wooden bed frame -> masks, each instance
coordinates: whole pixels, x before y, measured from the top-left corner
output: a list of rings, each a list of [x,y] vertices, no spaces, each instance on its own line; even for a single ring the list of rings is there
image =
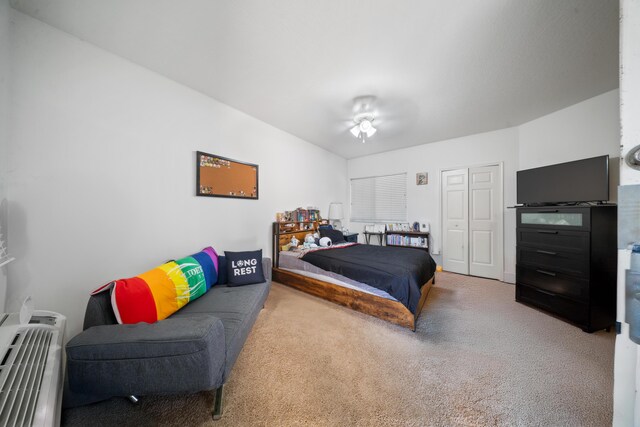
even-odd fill
[[[422,309],[435,278],[435,274],[421,289],[421,295],[415,315],[400,302],[353,289],[334,284],[279,268],[279,249],[289,241],[293,235],[302,243],[305,235],[317,229],[317,223],[312,230],[295,231],[280,233],[280,223],[274,223],[273,246],[273,280],[304,292],[390,322],[410,329],[415,332],[417,318]]]

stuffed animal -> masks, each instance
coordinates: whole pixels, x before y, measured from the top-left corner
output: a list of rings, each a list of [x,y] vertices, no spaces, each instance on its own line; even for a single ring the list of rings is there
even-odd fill
[[[292,236],[290,244],[293,247],[297,247],[299,243],[299,241],[295,236]]]
[[[319,240],[319,245],[322,247],[330,247],[332,244],[332,242],[330,238],[328,237],[324,237]]]
[[[310,233],[305,236],[304,243],[315,243],[315,241],[314,236]]]

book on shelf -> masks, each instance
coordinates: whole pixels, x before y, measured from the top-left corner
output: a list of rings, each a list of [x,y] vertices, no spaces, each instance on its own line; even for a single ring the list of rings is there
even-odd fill
[[[411,231],[411,227],[410,227],[409,223],[388,223],[390,224],[386,224],[386,227],[387,231],[392,231],[396,232],[403,231]]]
[[[386,236],[386,240],[388,245],[406,246],[413,247],[421,247],[426,248],[428,245],[426,237],[418,237],[399,234],[390,234]]]
[[[298,222],[319,221],[322,219],[320,215],[320,211],[317,209],[308,209],[298,208],[293,211],[288,211],[280,212],[276,213],[276,222]]]

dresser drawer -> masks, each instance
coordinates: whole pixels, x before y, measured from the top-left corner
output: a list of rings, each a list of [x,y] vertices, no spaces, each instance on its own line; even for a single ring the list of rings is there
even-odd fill
[[[583,252],[573,252],[555,249],[551,250],[548,248],[543,249],[523,246],[517,247],[517,264],[530,267],[536,269],[550,270],[550,271],[570,274],[579,277],[589,279],[589,269],[588,254]]]
[[[516,284],[516,301],[527,303],[546,310],[564,318],[585,328],[589,326],[589,309],[587,304],[566,299],[552,293],[550,293],[522,284]]]
[[[528,285],[550,293],[576,299],[586,301],[588,297],[589,281],[587,280],[578,278],[550,269],[537,268],[518,265],[516,271],[516,283]]]
[[[554,229],[583,230],[588,231],[591,227],[591,212],[589,207],[549,207],[547,208],[519,208],[517,211],[517,227],[544,228]]]
[[[565,251],[587,253],[589,250],[589,232],[539,229],[517,228],[517,246],[526,246],[538,249],[561,250]]]

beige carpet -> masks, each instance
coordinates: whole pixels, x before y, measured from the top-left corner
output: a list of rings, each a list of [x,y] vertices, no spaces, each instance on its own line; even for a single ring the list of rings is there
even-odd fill
[[[82,426],[112,425],[125,426],[179,425],[190,426],[342,426],[604,426],[611,425],[614,334],[602,332],[587,334],[575,327],[514,301],[514,286],[499,282],[440,272],[414,332],[324,301],[275,283],[268,300],[234,368],[226,389],[224,416],[219,422],[210,421],[213,393],[205,392],[188,396],[143,398],[136,407],[122,398],[65,411],[62,424]]]

